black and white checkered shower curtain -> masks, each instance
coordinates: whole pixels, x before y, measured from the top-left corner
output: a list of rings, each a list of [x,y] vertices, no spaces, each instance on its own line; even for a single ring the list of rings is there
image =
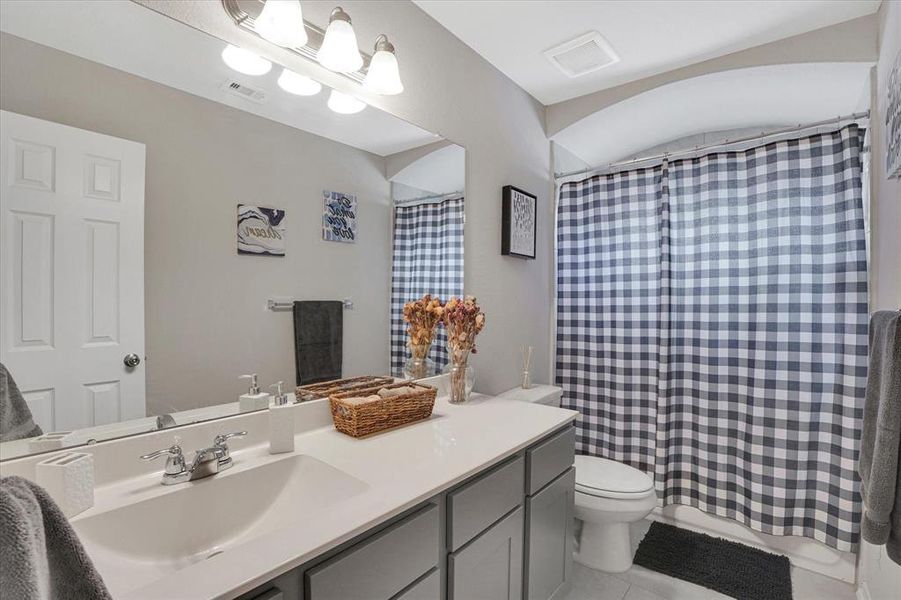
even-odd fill
[[[460,197],[441,201],[396,206],[394,212],[394,229],[390,326],[391,373],[400,376],[409,355],[403,317],[403,305],[428,293],[445,301],[452,296],[463,296],[464,199]],[[446,334],[440,326],[429,355],[440,367],[448,362]]]
[[[653,473],[663,504],[686,504],[770,534],[808,536],[844,551],[856,550],[859,539],[860,495],[856,471],[867,360],[867,273],[861,177],[862,131],[855,124],[834,132],[772,143],[745,151],[724,152],[562,184],[558,209],[557,382],[564,387],[564,405],[579,411],[577,451],[622,461]]]

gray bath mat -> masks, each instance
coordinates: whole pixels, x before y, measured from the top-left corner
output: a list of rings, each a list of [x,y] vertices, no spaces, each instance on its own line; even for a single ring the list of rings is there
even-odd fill
[[[678,528],[670,525],[654,522],[640,544],[635,556],[634,563],[649,569],[696,584],[740,600],[793,600],[789,559],[741,544]]]

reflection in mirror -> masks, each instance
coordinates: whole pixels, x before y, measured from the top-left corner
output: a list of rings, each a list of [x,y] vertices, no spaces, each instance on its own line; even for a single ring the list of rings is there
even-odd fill
[[[409,338],[403,318],[403,305],[427,294],[442,301],[463,294],[463,261],[465,152],[460,146],[443,141],[390,156],[388,160],[388,170],[394,207],[391,304],[391,371],[393,375],[414,378],[438,374],[448,362],[447,341],[444,329],[439,327],[431,346],[420,351],[426,363],[415,367],[410,361],[419,359],[419,354]]]
[[[221,55],[228,44],[132,2],[4,2],[0,4],[0,150],[0,226],[3,247],[0,264],[0,459],[181,425],[267,407],[269,386],[283,380],[287,388],[340,377],[402,373],[407,354],[400,311],[409,297],[430,293],[444,297],[462,293],[464,149],[369,105],[356,114],[340,114],[328,108],[329,87],[309,96],[285,91],[283,67],[275,65],[263,75],[246,75],[227,67]],[[435,343],[434,358],[440,364],[444,343]],[[239,376],[257,374],[256,386]]]

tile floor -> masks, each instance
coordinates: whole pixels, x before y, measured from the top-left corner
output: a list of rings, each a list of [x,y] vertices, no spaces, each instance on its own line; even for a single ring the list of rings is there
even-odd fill
[[[731,600],[729,597],[711,590],[634,565],[629,571],[619,574],[608,574],[574,563],[572,588],[562,600]],[[793,600],[855,600],[855,592],[852,585],[808,571],[792,567]],[[651,523],[647,522],[644,531],[638,532],[642,537]]]

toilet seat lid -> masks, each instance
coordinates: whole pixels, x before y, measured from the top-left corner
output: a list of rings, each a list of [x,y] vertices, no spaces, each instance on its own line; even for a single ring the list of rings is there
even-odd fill
[[[594,490],[600,492],[612,492],[620,494],[640,494],[654,489],[654,481],[650,476],[639,470],[626,464],[595,456],[577,455],[575,459],[576,479],[576,488],[589,493]]]

